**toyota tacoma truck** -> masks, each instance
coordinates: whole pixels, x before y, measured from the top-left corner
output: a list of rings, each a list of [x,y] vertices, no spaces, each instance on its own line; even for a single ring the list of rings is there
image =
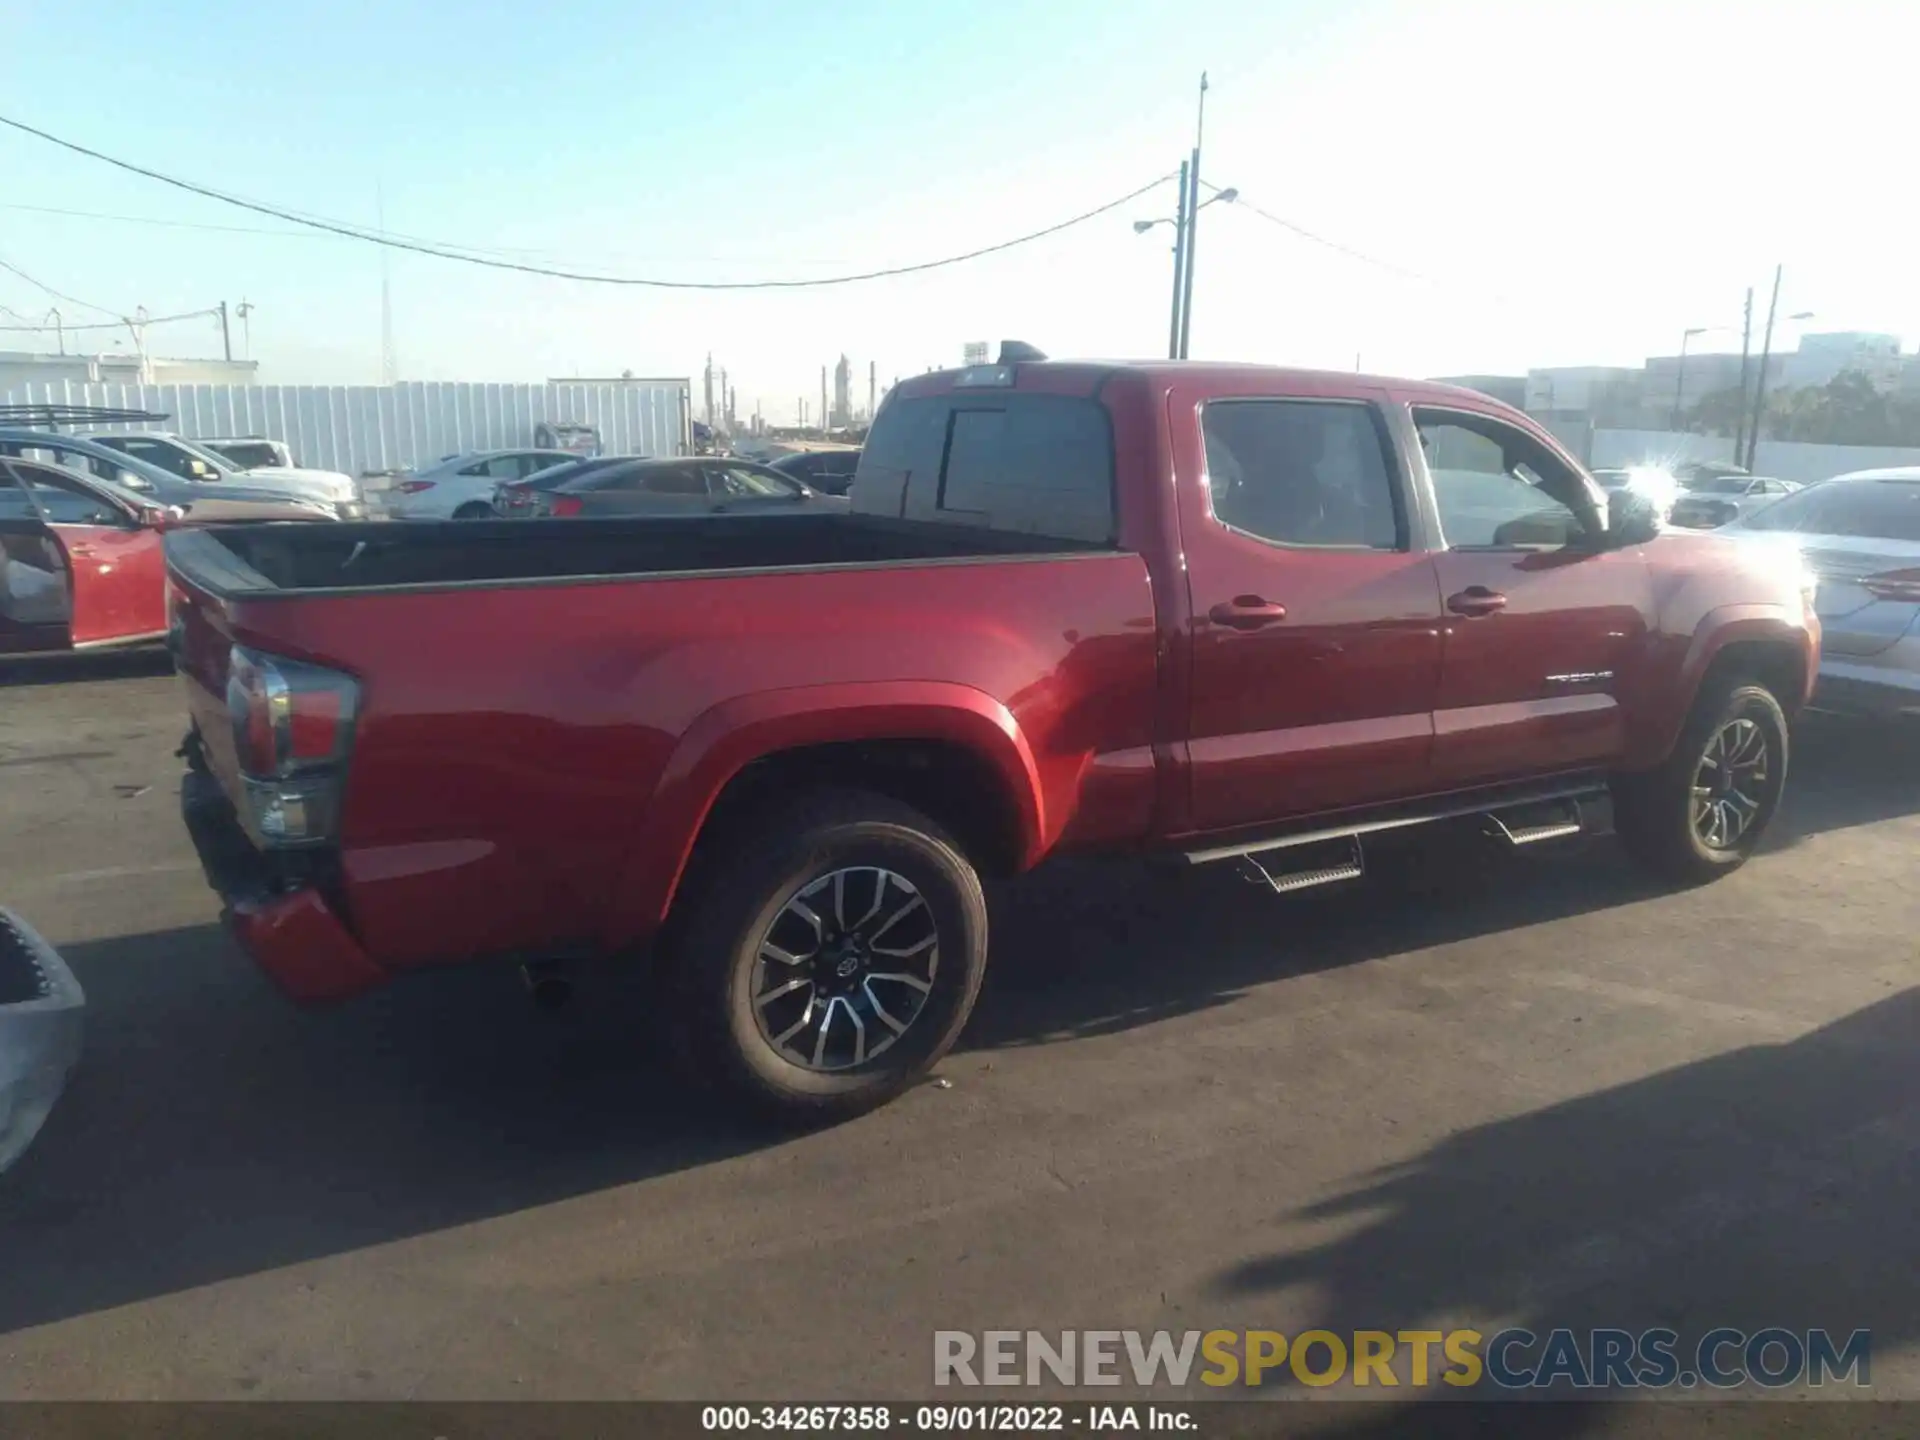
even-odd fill
[[[1610,795],[1614,830],[1636,859],[1682,884],[1725,874],[1749,856],[1781,800],[1793,717],[1808,699],[1819,648],[1811,585],[1794,560],[1701,534],[1660,534],[1655,507],[1604,493],[1545,430],[1487,396],[1443,385],[1242,365],[1051,362],[1022,347],[987,365],[911,378],[889,393],[858,464],[850,512],[770,521],[749,517],[218,528],[168,535],[172,646],[191,712],[184,814],[240,945],[297,1000],[334,1000],[424,968],[496,956],[544,968],[580,957],[632,957],[649,967],[672,1048],[709,1081],[783,1117],[829,1119],[876,1105],[925,1073],[956,1042],[989,955],[982,877],[1015,876],[1064,851],[1154,851],[1182,864],[1249,863],[1279,891],[1355,879],[1382,834],[1461,818],[1516,846],[1578,833]]]

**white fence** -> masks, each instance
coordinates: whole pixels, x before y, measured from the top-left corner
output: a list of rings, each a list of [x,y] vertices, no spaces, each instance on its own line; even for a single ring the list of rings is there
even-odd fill
[[[535,426],[544,420],[593,424],[608,454],[673,455],[689,451],[690,380],[666,379],[605,382],[563,382],[544,385],[418,382],[381,386],[140,385],[113,383],[46,382],[17,385],[0,394],[0,403],[108,406],[144,410],[171,417],[146,428],[167,429],[189,437],[258,436],[287,442],[299,465],[354,474],[426,465],[455,452],[533,445]]]

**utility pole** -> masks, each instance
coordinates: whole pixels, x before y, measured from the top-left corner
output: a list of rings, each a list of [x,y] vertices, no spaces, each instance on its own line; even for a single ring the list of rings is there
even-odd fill
[[[819,421],[823,437],[825,436],[828,416],[828,405],[827,396],[828,392],[827,367],[823,364],[821,368],[821,406],[819,414]]]
[[[869,372],[869,405],[866,419],[868,427],[872,424],[877,406],[877,362],[870,361]]]
[[[232,362],[228,308],[228,302],[224,299],[219,303],[218,311],[222,332],[224,357],[227,362]]]
[[[1738,461],[1751,471],[1757,452],[1758,431],[1764,411],[1771,340],[1777,309],[1783,266],[1777,264],[1760,358],[1753,411],[1749,426],[1745,458]]]
[[[728,402],[728,379],[726,367],[722,366],[720,373],[720,409],[722,425],[730,428],[730,408]]]
[[[711,352],[707,354],[704,376],[704,393],[705,423],[711,430],[714,420],[713,397],[713,364]]]
[[[1174,261],[1169,347],[1168,354],[1170,359],[1178,359],[1181,355],[1184,303],[1183,285],[1186,256],[1186,235],[1190,161],[1182,161],[1179,173],[1179,191],[1176,203]]]
[[[1678,432],[1682,429],[1684,406],[1684,370],[1690,342],[1693,337],[1706,332],[1701,326],[1683,330],[1683,338],[1676,366],[1676,390],[1670,424],[1671,431]]]
[[[1739,376],[1739,400],[1735,416],[1734,435],[1737,459],[1745,424],[1749,377],[1749,359],[1753,304],[1753,289],[1749,286],[1746,291],[1743,316],[1741,361]]]
[[[1192,300],[1197,236],[1197,215],[1201,177],[1201,161],[1204,126],[1204,104],[1208,86],[1207,75],[1203,72],[1200,82],[1195,144],[1190,161],[1191,169],[1187,191],[1186,234],[1179,358],[1188,358]]]

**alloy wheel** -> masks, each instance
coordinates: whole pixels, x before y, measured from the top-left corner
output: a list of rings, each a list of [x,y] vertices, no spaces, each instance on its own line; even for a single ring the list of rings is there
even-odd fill
[[[879,866],[838,868],[804,884],[786,901],[758,940],[751,980],[751,1005],[761,1035],[785,1060],[812,1071],[829,1072],[859,1067],[888,1050],[909,1030],[925,1008],[939,965],[939,931],[925,898],[904,876]]]
[[[1727,722],[1710,738],[1695,771],[1692,784],[1691,823],[1700,843],[1712,850],[1732,850],[1751,828],[1763,805],[1770,774],[1770,749],[1764,729],[1751,718],[1736,718]]]

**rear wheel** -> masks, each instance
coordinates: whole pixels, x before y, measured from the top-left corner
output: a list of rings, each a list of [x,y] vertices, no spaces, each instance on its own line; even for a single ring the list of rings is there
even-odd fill
[[[927,816],[887,797],[835,790],[735,822],[690,878],[666,948],[661,1017],[681,1070],[763,1114],[788,1122],[819,1123],[848,1117],[882,1104],[926,1073],[951,1048],[972,1009],[985,967],[988,916],[978,877],[962,853]]]
[[[1754,852],[1782,797],[1789,753],[1789,724],[1775,696],[1761,684],[1743,677],[1724,677],[1704,688],[1670,758],[1655,770],[1615,778],[1615,827],[1631,857],[1664,878],[1690,883],[1709,880],[1738,867]]]
[[[458,507],[452,517],[457,520],[470,520],[492,518],[493,512],[490,505],[482,502],[469,502]]]

